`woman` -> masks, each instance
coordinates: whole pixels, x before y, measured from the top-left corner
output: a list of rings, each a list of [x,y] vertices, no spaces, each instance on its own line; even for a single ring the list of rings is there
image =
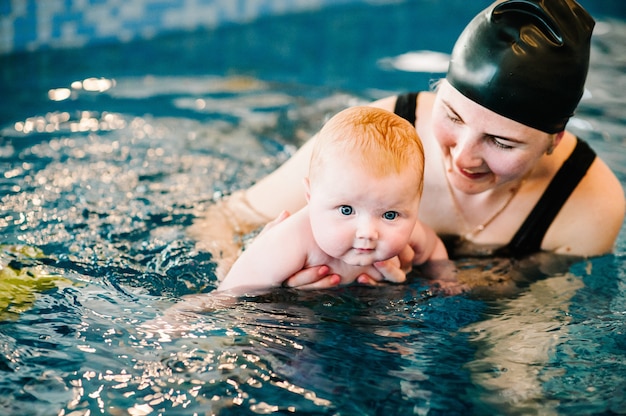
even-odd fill
[[[589,59],[590,40],[594,22],[587,12],[573,0],[506,0],[496,2],[473,19],[461,35],[453,50],[447,77],[439,83],[435,93],[408,94],[382,99],[370,105],[398,113],[413,123],[423,143],[426,157],[425,180],[419,218],[442,236],[455,236],[448,246],[452,256],[475,254],[523,256],[540,251],[579,256],[601,255],[611,251],[624,219],[624,194],[618,179],[584,142],[564,129],[583,94]],[[245,233],[275,217],[283,210],[294,212],[305,204],[301,189],[312,147],[312,139],[281,167],[249,189],[234,194],[217,204],[209,215],[225,214],[236,233]],[[298,274],[286,282],[291,286],[332,287],[328,268],[318,267]],[[204,241],[214,241],[218,234],[198,229]],[[392,272],[393,264],[380,267],[382,275]],[[226,264],[233,253],[220,247]],[[409,252],[400,259],[412,257]]]

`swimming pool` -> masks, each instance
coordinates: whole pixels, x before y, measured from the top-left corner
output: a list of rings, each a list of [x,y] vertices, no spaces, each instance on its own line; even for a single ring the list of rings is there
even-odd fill
[[[241,299],[235,305],[202,314],[182,334],[148,333],[141,327],[184,294],[212,291],[216,285],[210,253],[198,250],[184,231],[219,194],[245,187],[280,164],[321,125],[325,117],[341,108],[408,89],[426,89],[441,67],[440,56],[421,52],[417,63],[408,52],[420,51],[448,52],[456,35],[477,9],[460,0],[440,3],[426,0],[345,8],[308,14],[264,19],[250,24],[120,45],[0,57],[0,130],[2,261],[0,285],[0,405],[7,414],[31,415],[266,414],[372,415],[381,414],[622,414],[626,412],[626,234],[621,234],[614,254],[576,263],[566,268],[542,268],[543,263],[502,259],[458,260],[461,270],[487,280],[504,276],[519,282],[512,295],[443,296],[432,294],[419,278],[407,285],[375,288],[354,287],[314,293],[279,290],[265,296]],[[626,15],[619,0],[585,4],[598,20],[588,87],[592,96],[584,101],[571,127],[590,142],[626,185],[624,90],[626,83]],[[426,60],[431,66],[424,71],[416,65]]]

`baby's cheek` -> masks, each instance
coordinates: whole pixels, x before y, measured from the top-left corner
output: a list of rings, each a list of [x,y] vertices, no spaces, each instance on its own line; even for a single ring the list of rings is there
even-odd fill
[[[408,239],[397,239],[390,241],[386,247],[386,252],[387,258],[391,258],[396,256],[399,255],[408,244]]]
[[[325,230],[316,234],[316,241],[319,247],[328,255],[332,257],[340,257],[346,254],[351,248],[353,244],[353,240],[351,235],[347,235],[340,229],[335,230],[329,229],[325,229]]]

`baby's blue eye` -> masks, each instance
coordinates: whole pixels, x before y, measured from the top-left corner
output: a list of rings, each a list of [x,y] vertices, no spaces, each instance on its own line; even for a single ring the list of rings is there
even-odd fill
[[[346,215],[347,216],[352,214],[353,213],[353,209],[351,206],[345,205],[343,205],[339,207],[339,209],[342,215]]]
[[[388,211],[383,214],[383,218],[387,220],[394,220],[399,215],[398,212],[392,211]]]

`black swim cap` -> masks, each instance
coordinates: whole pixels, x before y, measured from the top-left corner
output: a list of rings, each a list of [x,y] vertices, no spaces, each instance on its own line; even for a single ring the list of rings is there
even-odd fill
[[[542,131],[552,133],[562,131],[578,104],[582,96],[589,63],[590,40],[595,21],[575,0],[503,0],[493,4],[473,19],[460,36],[453,50],[447,77],[451,85],[471,100],[501,115]]]

